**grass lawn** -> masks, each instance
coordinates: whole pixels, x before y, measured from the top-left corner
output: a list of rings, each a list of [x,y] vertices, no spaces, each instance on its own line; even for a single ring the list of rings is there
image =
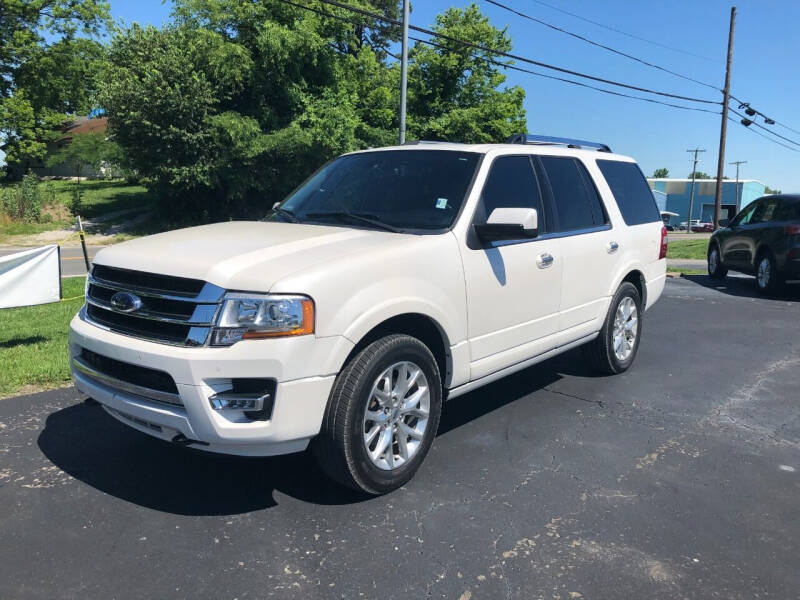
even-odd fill
[[[692,259],[706,259],[709,239],[696,239],[694,240],[688,240],[670,241],[668,245],[667,258]]]
[[[89,180],[78,183],[71,181],[55,180],[40,183],[40,190],[44,204],[55,200],[56,210],[46,208],[43,212],[51,215],[52,220],[48,222],[32,223],[24,223],[12,221],[0,214],[0,243],[6,237],[14,235],[29,235],[68,227],[74,223],[74,218],[70,216],[68,209],[71,199],[72,190],[79,186],[83,194],[81,216],[84,220],[93,219],[114,212],[127,209],[149,209],[153,204],[153,198],[143,186],[129,184],[123,180]],[[126,220],[127,216],[116,220]]]
[[[688,269],[684,269],[669,267],[667,267],[667,272],[672,273],[680,273],[683,275],[706,275],[708,274],[706,270]]]
[[[82,305],[85,279],[81,276],[62,279],[62,296],[67,301],[22,308],[0,309],[0,376],[0,398],[26,392],[30,393],[44,389],[58,387],[68,383],[69,377],[67,340],[69,323]]]

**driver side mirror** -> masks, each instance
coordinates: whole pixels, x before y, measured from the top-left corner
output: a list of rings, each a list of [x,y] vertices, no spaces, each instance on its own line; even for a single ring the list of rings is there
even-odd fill
[[[532,208],[496,208],[491,213],[485,224],[474,224],[475,231],[479,239],[484,242],[504,240],[514,240],[538,237],[538,215],[536,210]]]

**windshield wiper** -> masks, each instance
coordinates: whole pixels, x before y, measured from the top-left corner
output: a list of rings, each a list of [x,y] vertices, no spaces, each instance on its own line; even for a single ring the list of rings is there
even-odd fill
[[[393,226],[371,217],[356,213],[352,213],[348,211],[330,211],[326,212],[307,213],[305,216],[311,218],[332,217],[340,221],[357,221],[366,224],[371,225],[372,227],[400,234],[401,230]]]
[[[295,223],[301,223],[300,219],[295,215],[295,213],[289,210],[278,207],[272,209],[273,214],[278,214],[286,217],[290,222]]]

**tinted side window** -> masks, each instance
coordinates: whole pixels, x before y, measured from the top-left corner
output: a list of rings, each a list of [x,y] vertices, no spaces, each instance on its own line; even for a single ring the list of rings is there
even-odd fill
[[[610,187],[624,220],[627,225],[635,225],[659,221],[660,217],[653,195],[641,171],[636,163],[607,160],[597,160],[597,164]]]
[[[778,210],[777,220],[782,221],[791,221],[800,220],[800,202],[784,199],[781,203],[781,205]]]
[[[584,182],[584,178],[575,159],[565,157],[541,156],[540,159],[544,167],[552,192],[556,210],[558,231],[566,231],[592,227],[596,224],[595,217],[595,210],[602,214],[602,208],[597,205],[596,209],[590,201],[590,195]]]
[[[538,183],[528,156],[501,156],[494,160],[482,191],[482,200],[476,213],[475,218],[476,222],[484,222],[495,208],[533,208],[537,210],[540,224],[540,229],[544,218],[541,208],[541,196]]]

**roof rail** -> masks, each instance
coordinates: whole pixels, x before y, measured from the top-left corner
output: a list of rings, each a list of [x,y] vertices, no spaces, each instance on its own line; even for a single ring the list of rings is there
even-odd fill
[[[408,140],[403,143],[403,145],[421,145],[434,144],[432,145],[439,144],[449,144],[453,142],[434,140]]]
[[[592,148],[602,152],[612,152],[608,145],[600,143],[575,139],[555,137],[532,134],[516,134],[507,139],[507,143],[518,144],[547,145],[562,145],[571,148]]]

